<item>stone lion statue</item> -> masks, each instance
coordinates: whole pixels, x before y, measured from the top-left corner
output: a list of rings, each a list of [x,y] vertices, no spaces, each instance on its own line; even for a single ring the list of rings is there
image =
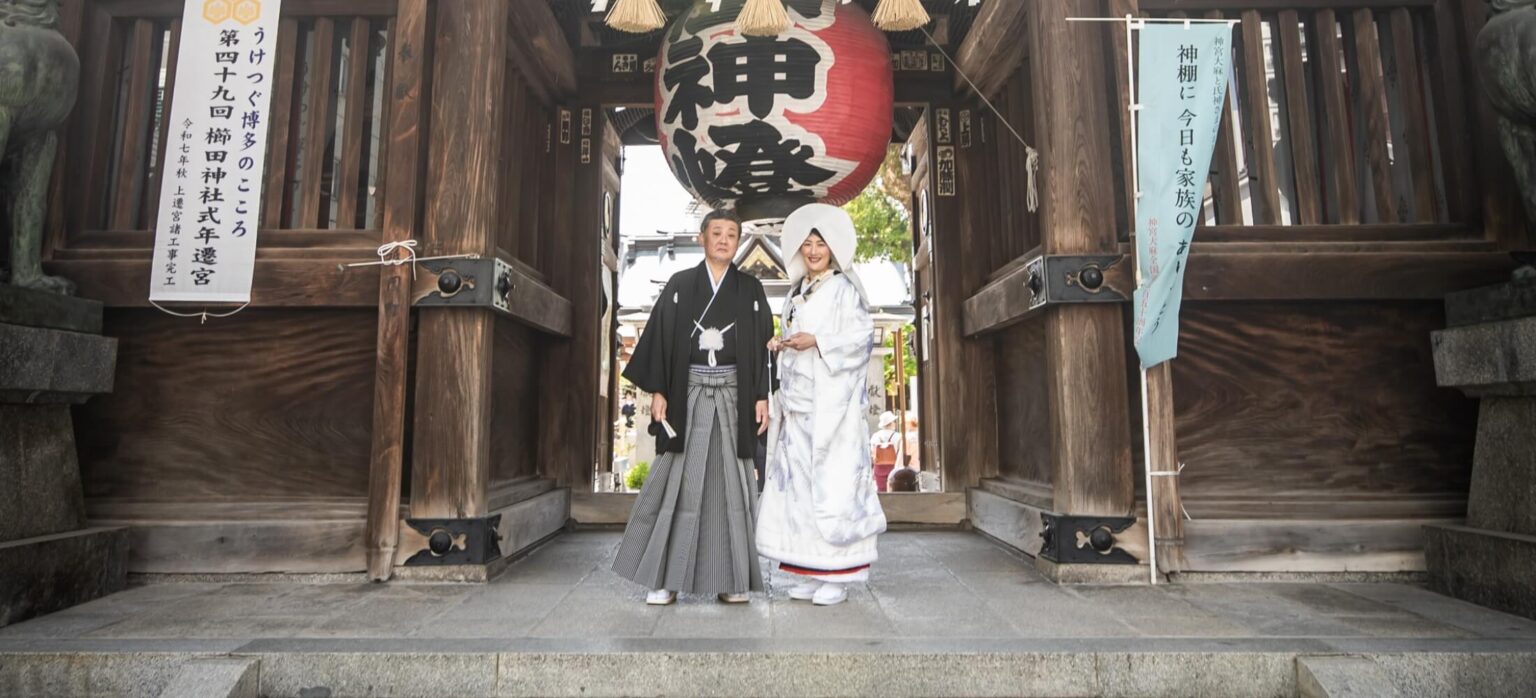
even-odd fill
[[[49,185],[58,143],[57,131],[73,107],[78,89],[79,60],[71,44],[59,33],[58,0],[0,0],[0,198],[8,215],[0,222],[0,231],[9,233],[9,282],[16,286],[72,295],[75,286],[66,279],[43,275],[40,259]]]
[[[1499,136],[1507,158],[1513,167],[1528,219],[1536,224],[1536,0],[1489,0],[1492,15],[1478,36],[1475,49],[1477,66],[1483,76],[1486,93],[1499,117]]]

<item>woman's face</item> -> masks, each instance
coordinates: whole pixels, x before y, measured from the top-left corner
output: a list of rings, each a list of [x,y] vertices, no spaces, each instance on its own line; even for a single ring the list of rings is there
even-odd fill
[[[818,232],[812,232],[802,244],[800,248],[800,253],[806,262],[810,274],[814,276],[825,271],[831,266],[832,252]]]

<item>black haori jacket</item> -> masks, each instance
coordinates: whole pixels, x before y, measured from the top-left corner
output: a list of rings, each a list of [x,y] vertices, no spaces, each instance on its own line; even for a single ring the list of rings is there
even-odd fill
[[[683,453],[689,412],[687,402],[690,349],[697,336],[690,336],[694,321],[702,315],[712,293],[706,263],[674,274],[658,297],[649,319],[623,375],[638,388],[649,393],[662,393],[667,401],[668,422],[678,433],[678,438],[670,438],[657,426],[657,453]],[[773,315],[761,282],[731,265],[725,274],[734,278],[738,290],[734,329],[738,362],[738,457],[753,458],[757,444],[756,401],[767,399],[771,387],[773,358],[765,347],[773,332]]]

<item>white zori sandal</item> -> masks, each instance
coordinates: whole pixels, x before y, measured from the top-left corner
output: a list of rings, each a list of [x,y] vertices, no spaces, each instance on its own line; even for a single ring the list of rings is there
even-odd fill
[[[843,602],[847,599],[847,591],[845,585],[834,583],[826,583],[816,590],[812,599],[813,605],[823,606],[827,606],[839,604]]]
[[[651,591],[647,594],[646,601],[647,605],[668,605],[673,604],[676,600],[676,593],[665,589]]]
[[[798,585],[791,588],[788,593],[789,598],[794,600],[809,601],[813,600],[816,593],[823,585],[821,581],[812,580]]]

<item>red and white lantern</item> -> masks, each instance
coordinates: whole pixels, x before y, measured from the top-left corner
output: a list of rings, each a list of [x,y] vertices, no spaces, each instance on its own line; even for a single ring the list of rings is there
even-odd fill
[[[772,199],[840,205],[856,197],[877,173],[890,139],[894,91],[888,42],[861,7],[832,0],[785,0],[792,27],[774,38],[741,36],[734,24],[745,0],[701,0],[668,31],[657,60],[656,99],[659,141],[675,174],[688,190],[712,205],[734,205]]]

